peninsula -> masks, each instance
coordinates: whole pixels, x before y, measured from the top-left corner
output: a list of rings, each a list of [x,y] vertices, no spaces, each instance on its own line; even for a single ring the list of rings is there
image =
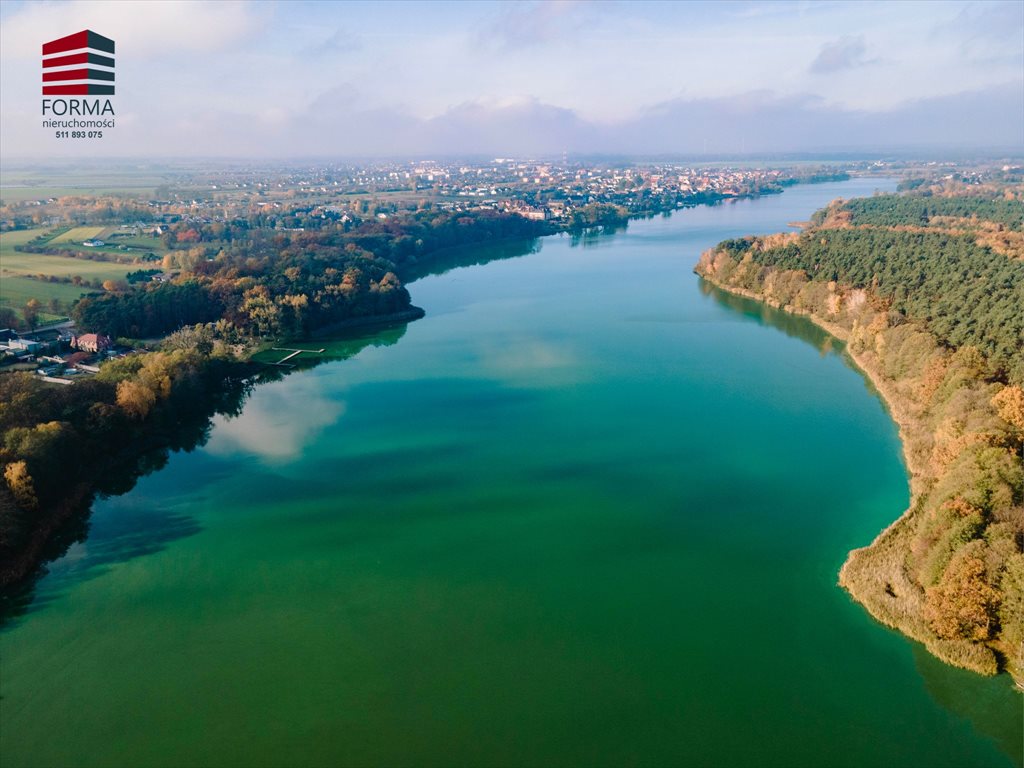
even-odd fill
[[[933,654],[954,665],[990,675],[1005,669],[1024,686],[1024,387],[1024,187],[1017,183],[968,184],[919,180],[905,185],[905,193],[836,202],[815,214],[805,231],[725,241],[702,255],[695,271],[713,285],[807,317],[846,343],[850,357],[875,385],[899,426],[912,489],[911,507],[868,546],[851,552],[839,575],[840,583],[880,621],[924,643]]]

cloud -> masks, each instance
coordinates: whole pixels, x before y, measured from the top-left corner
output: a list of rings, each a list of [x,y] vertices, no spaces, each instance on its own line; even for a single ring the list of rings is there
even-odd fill
[[[171,0],[149,0],[143,3],[114,2],[107,0],[91,0],[87,2],[69,3],[44,2],[27,4],[5,15],[0,33],[0,45],[5,59],[39,58],[42,43],[84,29],[91,29],[115,40],[118,54],[140,59],[177,51],[217,51],[230,42],[248,37],[264,22],[258,6],[239,0],[224,0],[214,3],[182,3]]]
[[[349,53],[362,50],[364,46],[361,38],[352,31],[344,27],[338,27],[326,40],[309,48],[309,52],[315,55],[325,55],[341,53]]]
[[[863,36],[845,36],[837,40],[823,45],[809,68],[810,72],[816,74],[829,73],[861,66],[870,62],[865,58],[866,46]]]
[[[477,42],[485,47],[512,50],[528,48],[563,39],[593,23],[596,17],[593,13],[596,5],[574,0],[535,0],[528,2],[517,2],[504,6],[497,16],[477,32]]]
[[[452,154],[486,154],[507,146],[521,153],[542,153],[572,148],[582,141],[590,145],[597,144],[590,139],[596,128],[571,110],[528,99],[503,104],[468,102],[453,106],[434,118],[419,118],[399,106],[376,105],[361,90],[349,84],[331,89],[314,99],[307,111],[295,116],[295,147],[306,148],[308,153],[381,156],[423,153]]]
[[[546,104],[532,99],[516,103],[490,107],[479,103],[464,103],[427,122],[424,127],[426,139],[435,151],[451,151],[444,148],[459,146],[472,153],[486,153],[503,146],[516,146],[519,153],[536,154],[566,149],[581,142],[588,143],[589,136],[595,129],[593,125],[580,118],[574,111]]]
[[[930,36],[941,44],[945,41],[952,40],[963,57],[974,62],[1009,61],[1019,64],[1024,62],[1024,43],[1021,38],[1024,33],[1024,2],[997,2],[993,4],[976,4],[965,7],[953,19],[934,25]]]
[[[639,7],[609,3],[397,4],[88,2],[0,4],[0,133],[4,155],[353,157],[437,154],[545,154],[576,153],[700,154],[907,146],[1021,146],[1024,5],[1013,3],[944,6],[931,28],[908,5],[888,4],[862,11],[862,4],[655,4]],[[40,122],[39,43],[84,26],[115,38],[118,48],[117,129],[101,142],[60,142]],[[721,56],[723,48],[745,50],[746,56]],[[873,57],[876,51],[891,51],[884,62]]]
[[[709,154],[837,149],[867,149],[917,147],[1024,147],[1024,91],[1019,80],[999,86],[909,102],[889,110],[876,111],[844,109],[812,94],[786,96],[760,91],[733,97],[669,101],[647,111],[636,120],[619,127],[622,151],[640,152],[640,142],[625,142],[628,136],[642,137],[648,152],[700,152],[705,146]]]
[[[714,155],[746,153],[947,148],[992,148],[1024,150],[1024,91],[1019,80],[999,86],[909,102],[891,110],[876,111],[844,109],[812,94],[784,96],[763,90],[730,97],[670,100],[644,110],[637,117],[613,125],[583,119],[575,111],[532,100],[502,105],[467,102],[426,120],[396,106],[372,106],[350,86],[330,90],[313,101],[310,108],[266,119],[220,109],[181,113],[173,121],[142,111],[131,124],[119,123],[117,142],[102,146],[79,144],[65,145],[91,157],[105,151],[112,156],[341,157],[391,157],[421,155],[556,155],[562,152],[655,155]],[[5,142],[30,146],[29,139],[5,128]]]
[[[612,125],[585,120],[574,111],[533,100],[509,104],[462,103],[431,119],[420,119],[396,107],[356,108],[342,92],[316,101],[313,113],[296,117],[308,130],[297,146],[307,149],[306,154],[372,155],[449,154],[485,154],[554,155],[563,151],[656,154],[771,152],[842,149],[921,147],[1024,147],[1024,92],[1019,81],[995,87],[907,102],[896,108],[882,111],[852,110],[832,104],[813,94],[782,95],[762,90],[722,98],[676,99],[647,108],[635,118]]]

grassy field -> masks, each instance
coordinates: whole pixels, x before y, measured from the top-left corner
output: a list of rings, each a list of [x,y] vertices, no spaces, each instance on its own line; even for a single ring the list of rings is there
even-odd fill
[[[0,233],[0,305],[20,309],[28,299],[35,298],[46,305],[52,297],[62,302],[71,302],[94,289],[64,283],[51,283],[29,278],[39,274],[67,277],[78,275],[88,280],[123,279],[128,272],[140,268],[140,264],[118,264],[113,262],[95,261],[64,256],[21,252],[14,250],[14,246],[21,245],[50,230],[42,228]],[[72,230],[61,237],[72,234]],[[77,228],[93,230],[98,228]]]
[[[160,238],[152,235],[134,235],[119,236],[115,229],[106,241],[107,245],[103,250],[113,249],[117,253],[117,247],[122,245],[130,247],[137,257],[147,252],[151,252],[158,256],[162,256],[167,250]]]
[[[36,275],[41,274],[68,277],[78,275],[87,279],[123,279],[126,273],[139,267],[136,265],[81,259],[66,256],[20,252],[13,249],[17,245],[22,245],[48,230],[40,228],[0,233],[0,274],[5,280],[12,275]],[[73,229],[50,242],[55,243],[63,238],[85,229],[92,230],[96,227],[84,228]]]
[[[0,305],[20,309],[31,298],[35,298],[46,305],[52,297],[64,302],[71,302],[94,289],[77,286],[67,283],[50,283],[14,275],[4,274],[0,280]]]
[[[99,226],[80,226],[71,229],[50,241],[52,245],[71,244],[79,245],[84,241],[99,237],[107,230],[107,227]]]
[[[14,250],[15,246],[21,245],[50,230],[42,228],[34,228],[25,230],[20,230],[0,233],[0,273],[5,273],[9,270],[16,271],[13,266],[17,262],[30,254],[20,253]]]
[[[155,252],[161,253],[167,250],[160,238],[153,235],[135,235],[137,236],[118,237],[114,238],[112,242]]]
[[[155,186],[136,187],[126,186],[88,186],[84,187],[70,186],[5,186],[0,188],[0,204],[11,204],[28,200],[45,200],[50,198],[73,197],[87,197],[112,196],[145,200],[153,198],[155,191]]]
[[[0,233],[0,257],[5,256],[16,245],[23,245],[36,237],[50,230],[46,228],[30,228],[30,229],[10,231]]]
[[[0,254],[0,274],[5,278],[10,275],[52,275],[60,277],[70,277],[78,275],[86,279],[123,279],[127,273],[139,268],[142,264],[119,264],[115,262],[88,260],[56,255],[16,252],[12,252]]]
[[[89,166],[69,167],[63,165],[59,168],[17,168],[5,167],[0,175],[0,201],[6,204],[29,200],[56,198],[68,196],[87,197],[110,195],[140,199],[152,199],[156,187],[166,181],[164,173],[151,169],[109,169]]]

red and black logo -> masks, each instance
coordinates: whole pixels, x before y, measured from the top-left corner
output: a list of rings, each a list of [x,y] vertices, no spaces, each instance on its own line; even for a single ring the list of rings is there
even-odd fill
[[[90,30],[83,31],[42,44],[43,90],[43,95],[114,95],[114,62],[115,42]]]

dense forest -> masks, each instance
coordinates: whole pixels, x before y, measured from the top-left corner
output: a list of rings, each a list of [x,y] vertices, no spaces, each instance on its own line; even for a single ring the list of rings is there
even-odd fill
[[[822,229],[768,250],[752,247],[751,239],[726,242],[718,247],[738,260],[748,252],[754,264],[785,271],[797,271],[816,281],[837,281],[849,287],[870,289],[873,296],[883,299],[893,314],[892,322],[910,320],[920,323],[945,346],[953,349],[972,344],[983,353],[991,376],[1024,384],[1024,279],[1024,262],[1005,257],[977,244],[970,235],[866,229]],[[750,273],[751,287],[760,276]]]
[[[1006,669],[1024,681],[1024,344],[1024,263],[980,245],[974,234],[920,231],[935,215],[972,219],[994,227],[1020,226],[1024,210],[1018,191],[996,197],[972,196],[938,199],[923,195],[878,197],[837,203],[814,215],[815,224],[803,232],[727,241],[702,256],[696,272],[712,283],[810,317],[847,342],[847,350],[883,394],[900,428],[913,491],[911,508],[868,547],[851,552],[839,580],[878,619],[919,640],[945,661],[987,674]]]
[[[995,197],[957,196],[939,196],[932,194],[882,195],[845,201],[840,208],[850,213],[852,224],[891,227],[900,226],[927,225],[937,218],[976,220],[988,221],[1019,232],[1024,226],[1020,200]],[[829,212],[828,208],[815,213],[811,221],[816,224],[822,224]]]
[[[263,231],[216,249],[202,245],[208,234],[200,229],[191,241],[199,244],[169,252],[164,266],[175,271],[175,281],[123,286],[125,290],[79,301],[71,312],[79,329],[134,339],[162,336],[183,326],[223,320],[235,331],[251,337],[300,337],[327,326],[361,318],[389,316],[411,309],[410,297],[399,276],[446,249],[465,245],[535,237],[546,232],[545,223],[488,211],[465,215],[420,212],[401,219],[368,222],[351,231]]]

